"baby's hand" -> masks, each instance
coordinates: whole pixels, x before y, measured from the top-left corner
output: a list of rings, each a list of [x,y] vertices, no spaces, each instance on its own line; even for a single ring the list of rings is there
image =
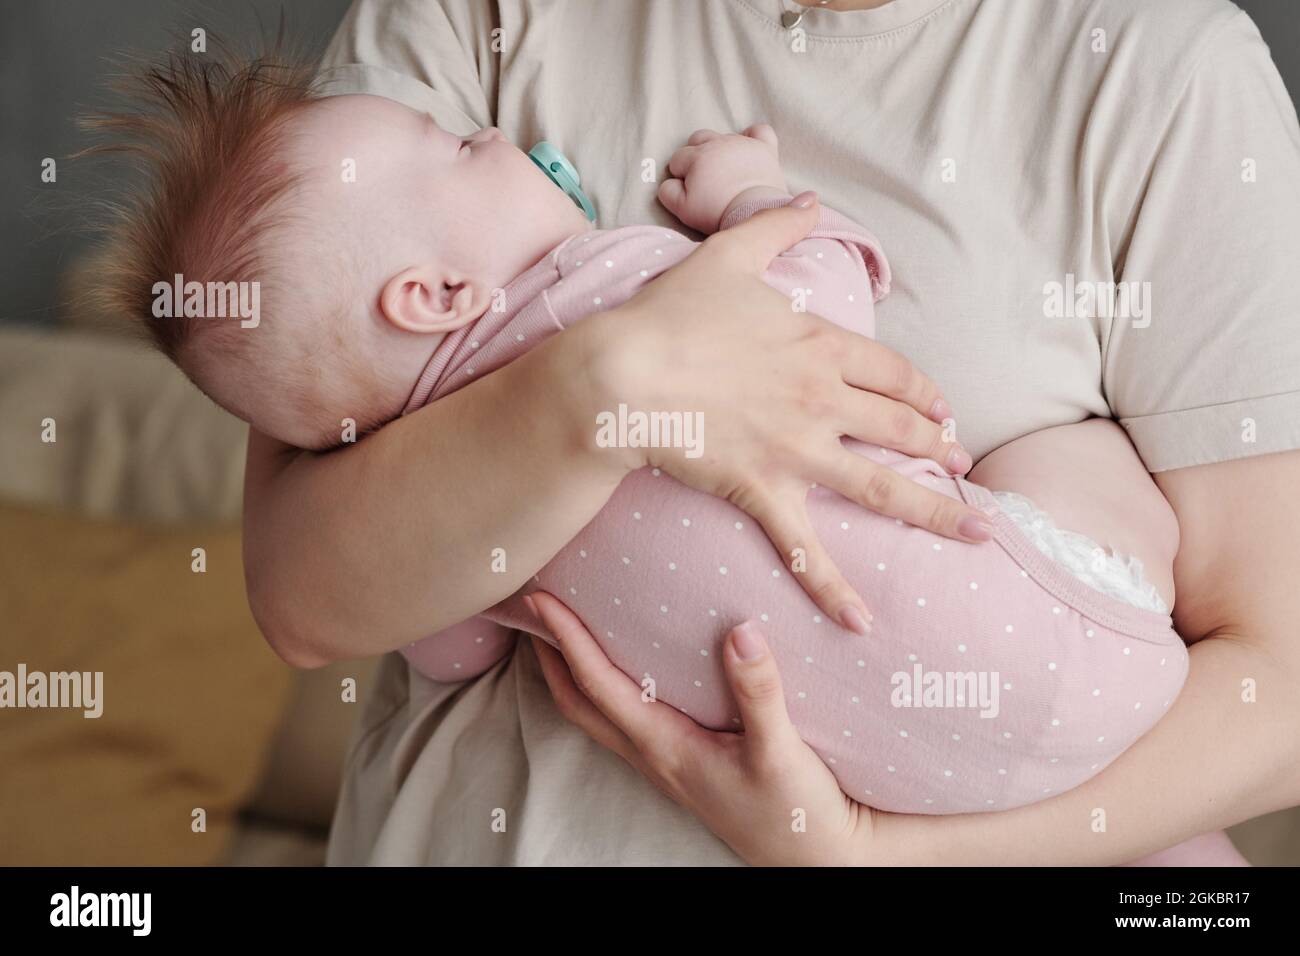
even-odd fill
[[[684,224],[703,233],[715,233],[727,209],[744,191],[755,189],[788,193],[778,157],[778,141],[774,130],[768,124],[755,124],[740,134],[721,134],[711,130],[698,130],[691,135],[687,145],[677,150],[670,159],[669,171],[673,177],[663,182],[658,191],[659,201]]]

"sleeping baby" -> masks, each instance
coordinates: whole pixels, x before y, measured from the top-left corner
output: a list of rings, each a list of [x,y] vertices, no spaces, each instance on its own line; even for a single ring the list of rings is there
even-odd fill
[[[991,453],[965,478],[960,462],[918,459],[856,440],[845,446],[990,516],[995,538],[979,545],[950,540],[877,514],[821,487],[811,489],[807,506],[816,533],[874,614],[868,635],[822,615],[797,584],[798,557],[784,560],[746,513],[649,468],[626,477],[602,511],[517,594],[472,619],[402,649],[413,668],[437,681],[459,681],[481,674],[511,651],[517,628],[548,638],[521,600],[532,589],[553,592],[580,617],[614,663],[657,699],[713,729],[742,729],[722,671],[721,645],[731,627],[749,618],[765,622],[796,726],[853,798],[891,812],[951,813],[1011,808],[1066,791],[1099,772],[1157,722],[1182,687],[1189,657],[1169,618],[1176,530],[1171,512],[1118,425],[1096,419],[1025,436]],[[393,100],[361,95],[314,99],[291,86],[262,96],[219,98],[209,121],[232,135],[206,159],[161,159],[160,182],[193,178],[194,229],[159,233],[158,216],[143,215],[121,241],[168,254],[133,272],[144,286],[156,278],[257,278],[265,304],[291,288],[293,309],[264,314],[254,328],[218,319],[153,317],[148,323],[158,343],[207,394],[269,436],[304,448],[326,448],[441,399],[594,313],[616,307],[697,248],[688,236],[655,225],[593,230],[576,179],[561,159],[530,157],[492,128],[462,139]],[[674,155],[660,201],[687,226],[707,235],[790,200],[772,129],[759,125],[737,135],[699,131]],[[825,208],[810,235],[770,264],[767,283],[836,325],[872,337],[875,305],[890,291],[890,268],[878,239],[846,216]]]

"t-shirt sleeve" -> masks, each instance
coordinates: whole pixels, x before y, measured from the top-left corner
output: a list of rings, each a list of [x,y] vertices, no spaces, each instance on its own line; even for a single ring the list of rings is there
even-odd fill
[[[1116,278],[1135,294],[1110,325],[1104,348],[1103,384],[1108,402],[1150,471],[1156,472],[1300,448],[1300,304],[1294,283],[1300,264],[1300,135],[1295,108],[1254,22],[1240,13],[1205,45],[1164,129],[1132,131],[1153,140],[1154,153],[1127,246],[1119,250]]]
[[[502,34],[496,19],[496,4],[477,0],[355,0],[325,52],[316,81],[321,95],[363,94],[380,95],[431,115],[439,126],[457,135],[466,135],[480,128],[493,125]]]

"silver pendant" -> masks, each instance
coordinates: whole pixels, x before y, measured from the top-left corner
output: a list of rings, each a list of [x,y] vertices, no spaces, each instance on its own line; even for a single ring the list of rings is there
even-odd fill
[[[804,15],[802,11],[792,11],[786,10],[782,12],[780,20],[782,26],[788,30],[792,30],[800,24]]]

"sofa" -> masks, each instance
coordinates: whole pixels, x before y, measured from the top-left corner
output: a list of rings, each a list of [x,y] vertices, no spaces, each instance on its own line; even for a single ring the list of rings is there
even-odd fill
[[[239,521],[246,428],[200,394],[160,356],[117,332],[0,327],[0,671],[102,672],[102,716],[88,719],[76,710],[0,710],[0,865],[314,865],[322,863],[348,736],[364,697],[374,661],[350,662],[308,672],[289,669],[265,646],[247,607],[240,561]]]

